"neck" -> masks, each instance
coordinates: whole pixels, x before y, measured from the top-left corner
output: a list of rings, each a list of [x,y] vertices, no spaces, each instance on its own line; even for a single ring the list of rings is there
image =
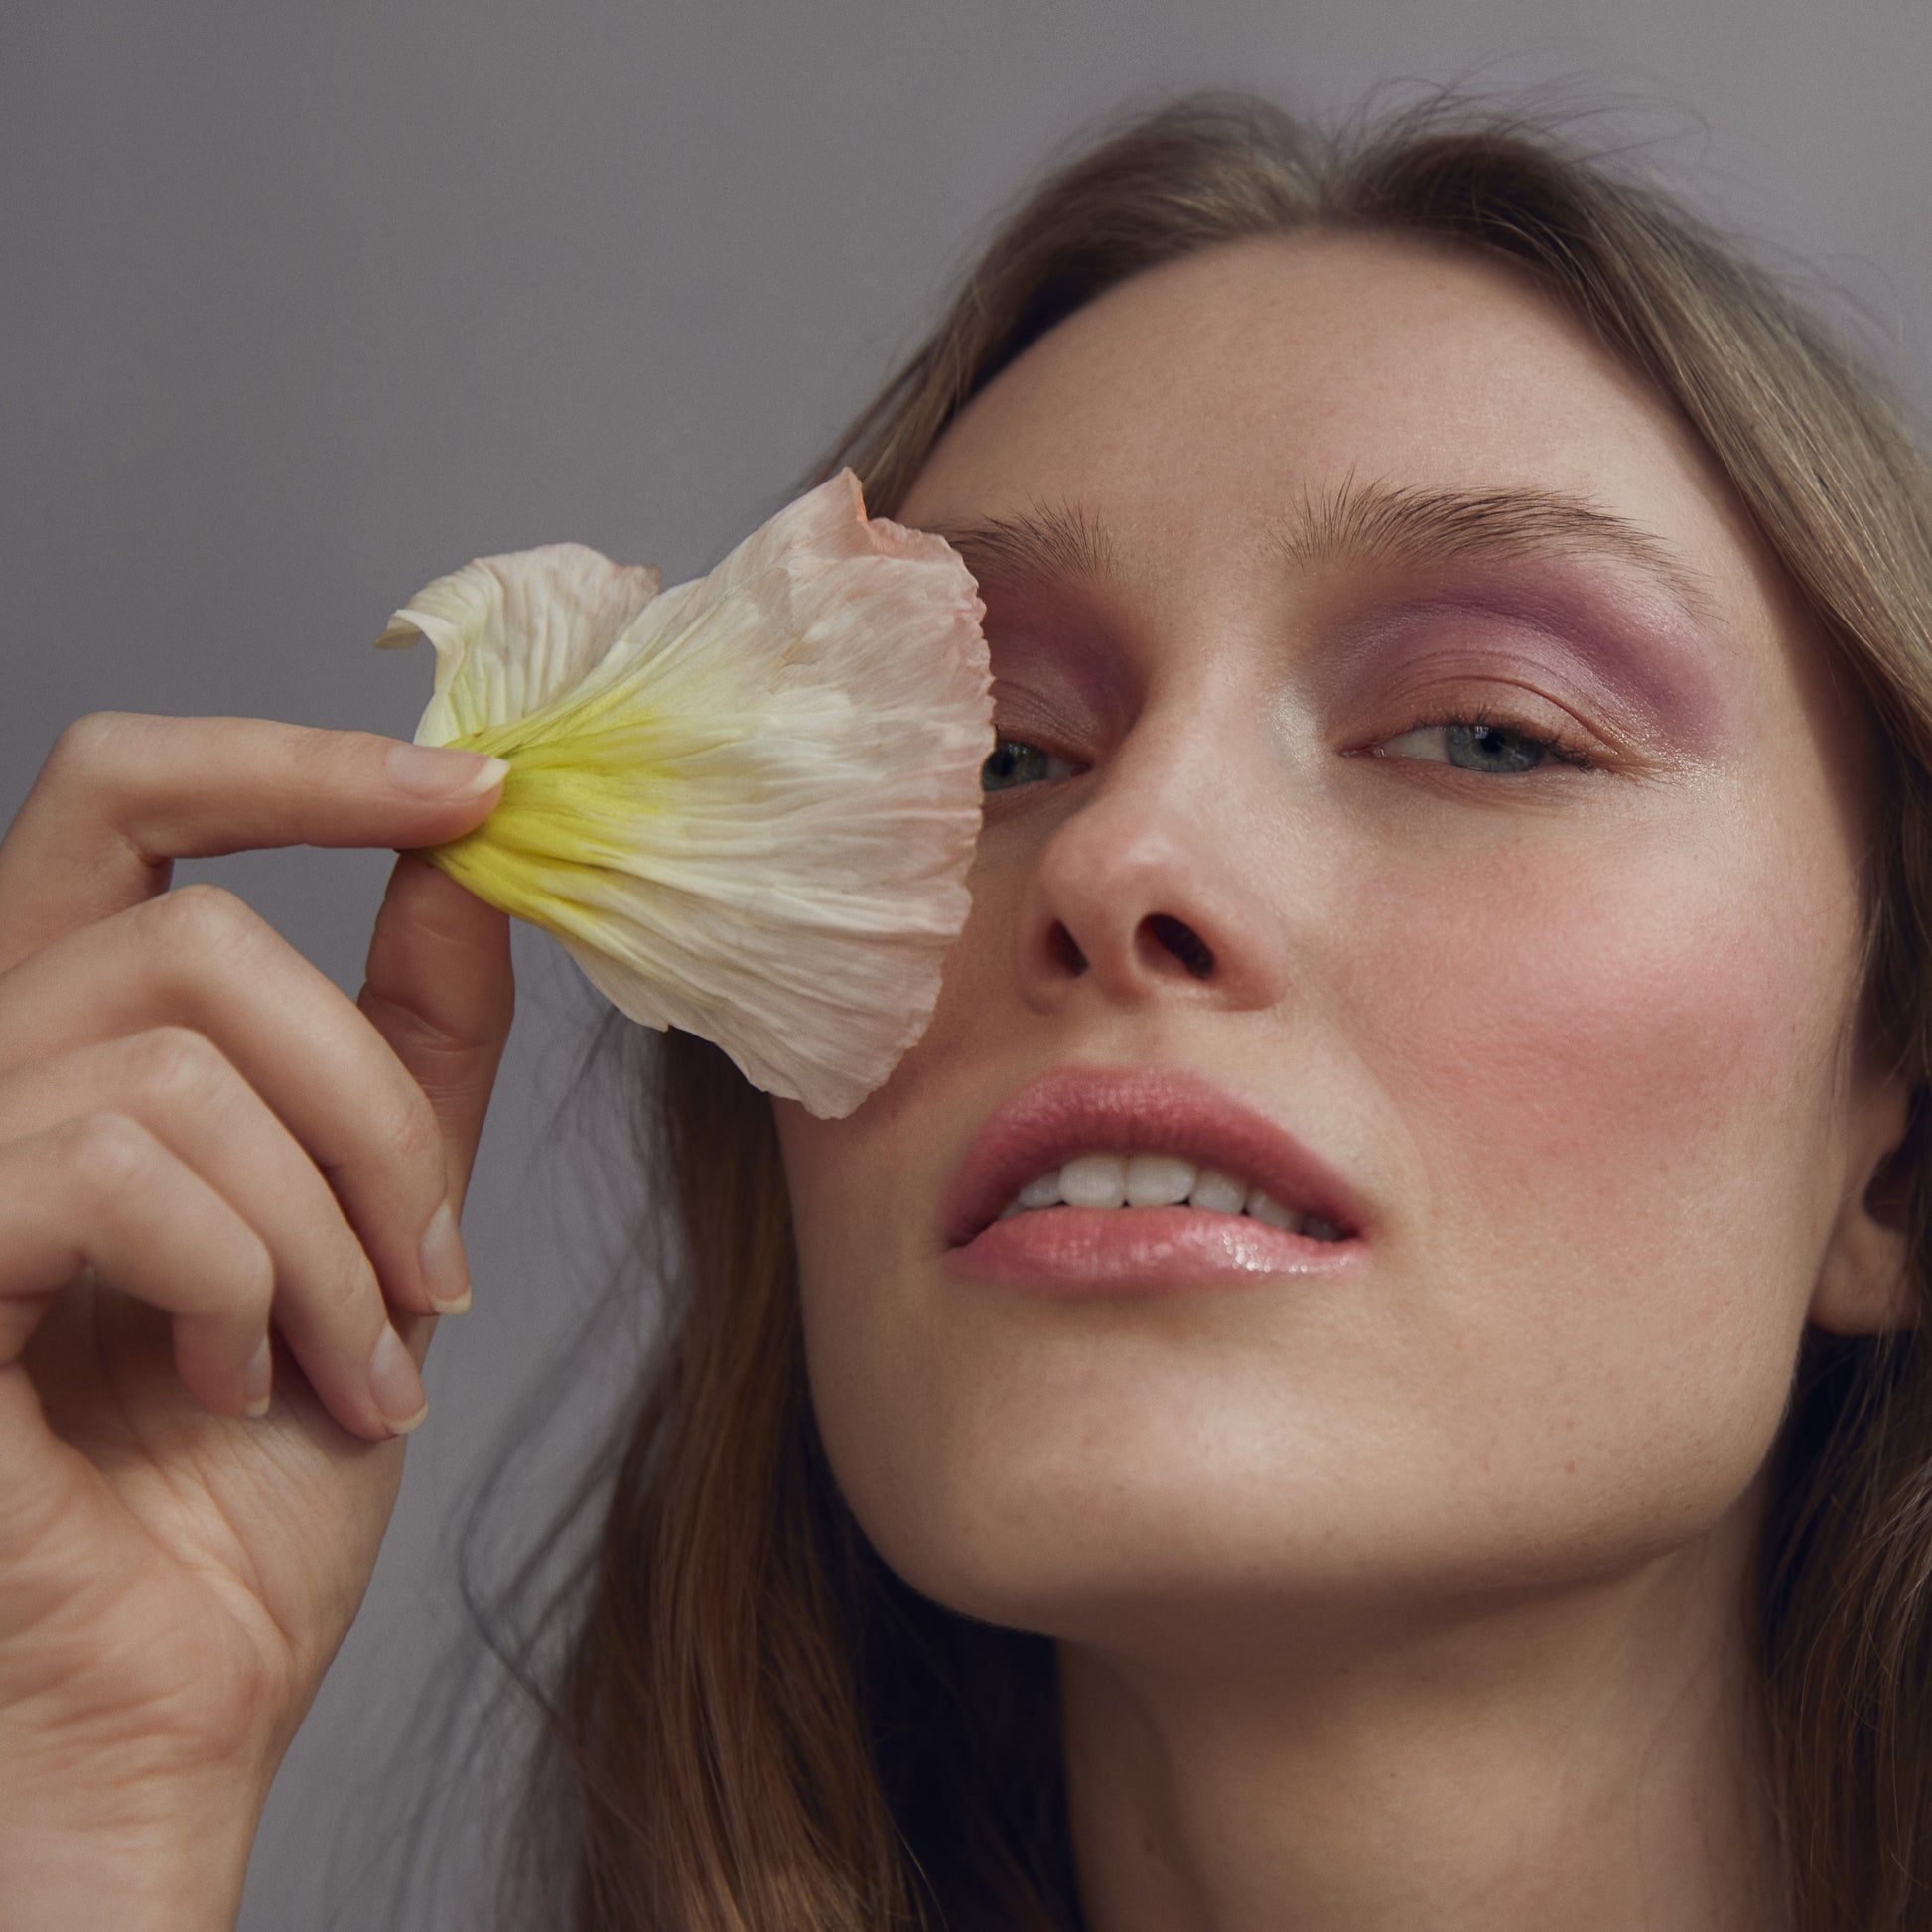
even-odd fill
[[[1061,1644],[1060,1665],[1070,1820],[1089,1932],[1783,1932],[1777,1855],[1739,1610],[1741,1563],[1705,1545],[1612,1580],[1422,1627],[1309,1631],[1302,1623],[1265,1658],[1170,1658]]]

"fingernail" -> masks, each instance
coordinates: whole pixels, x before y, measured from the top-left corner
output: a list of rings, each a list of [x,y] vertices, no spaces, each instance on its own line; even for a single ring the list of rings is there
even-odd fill
[[[419,1255],[431,1305],[440,1315],[467,1312],[472,1302],[471,1283],[454,1210],[447,1199],[438,1209],[423,1238]]]
[[[271,1402],[272,1386],[272,1358],[269,1338],[265,1333],[243,1374],[244,1407],[243,1414],[247,1419],[259,1419],[266,1414]]]
[[[377,1341],[369,1366],[369,1387],[375,1403],[394,1433],[405,1434],[417,1427],[427,1414],[428,1402],[417,1368],[407,1349],[393,1328],[385,1325]]]
[[[397,787],[417,795],[450,798],[475,796],[485,792],[505,776],[510,768],[506,760],[460,749],[398,744],[387,754],[388,776]]]

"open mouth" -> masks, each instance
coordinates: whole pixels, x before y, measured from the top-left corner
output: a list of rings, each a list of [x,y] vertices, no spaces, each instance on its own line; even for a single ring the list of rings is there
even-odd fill
[[[940,1206],[938,1231],[943,1248],[961,1248],[997,1223],[1035,1216],[1058,1221],[1062,1209],[1116,1210],[1132,1223],[1142,1210],[1158,1209],[1161,1228],[1172,1231],[1202,1223],[1248,1222],[1333,1246],[1363,1237],[1366,1225],[1360,1203],[1342,1177],[1272,1118],[1188,1068],[1154,1066],[1100,1068],[1067,1064],[1031,1080],[991,1112],[966,1152]]]
[[[1026,1182],[995,1218],[1001,1221],[1060,1206],[1120,1209],[1184,1206],[1199,1212],[1223,1216],[1245,1216],[1269,1226],[1326,1242],[1348,1239],[1348,1230],[1318,1211],[1298,1208],[1278,1200],[1258,1183],[1178,1155],[1143,1151],[1130,1154],[1088,1153],[1075,1156]]]

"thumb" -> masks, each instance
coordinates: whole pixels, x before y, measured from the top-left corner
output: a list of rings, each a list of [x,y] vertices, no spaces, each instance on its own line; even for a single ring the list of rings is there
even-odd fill
[[[514,1003],[507,917],[420,859],[406,853],[398,858],[375,922],[358,1006],[424,1091],[443,1129],[452,1204],[460,1209],[501,1053],[509,1031]]]

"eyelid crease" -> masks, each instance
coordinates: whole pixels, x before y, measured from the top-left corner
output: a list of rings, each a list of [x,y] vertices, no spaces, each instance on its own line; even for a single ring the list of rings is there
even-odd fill
[[[1638,707],[1626,705],[1621,693],[1587,670],[1579,678],[1556,666],[1520,660],[1513,650],[1498,654],[1486,644],[1467,652],[1455,647],[1392,667],[1385,688],[1376,695],[1376,708],[1384,717],[1428,713],[1427,723],[1467,721],[1492,723],[1533,735],[1563,739],[1588,750],[1606,764],[1626,763],[1645,755],[1648,724]]]
[[[996,729],[993,753],[1009,746],[1017,746],[1039,751],[1052,758],[1057,758],[1083,771],[1091,768],[1090,764],[1049,737],[1029,731]]]

